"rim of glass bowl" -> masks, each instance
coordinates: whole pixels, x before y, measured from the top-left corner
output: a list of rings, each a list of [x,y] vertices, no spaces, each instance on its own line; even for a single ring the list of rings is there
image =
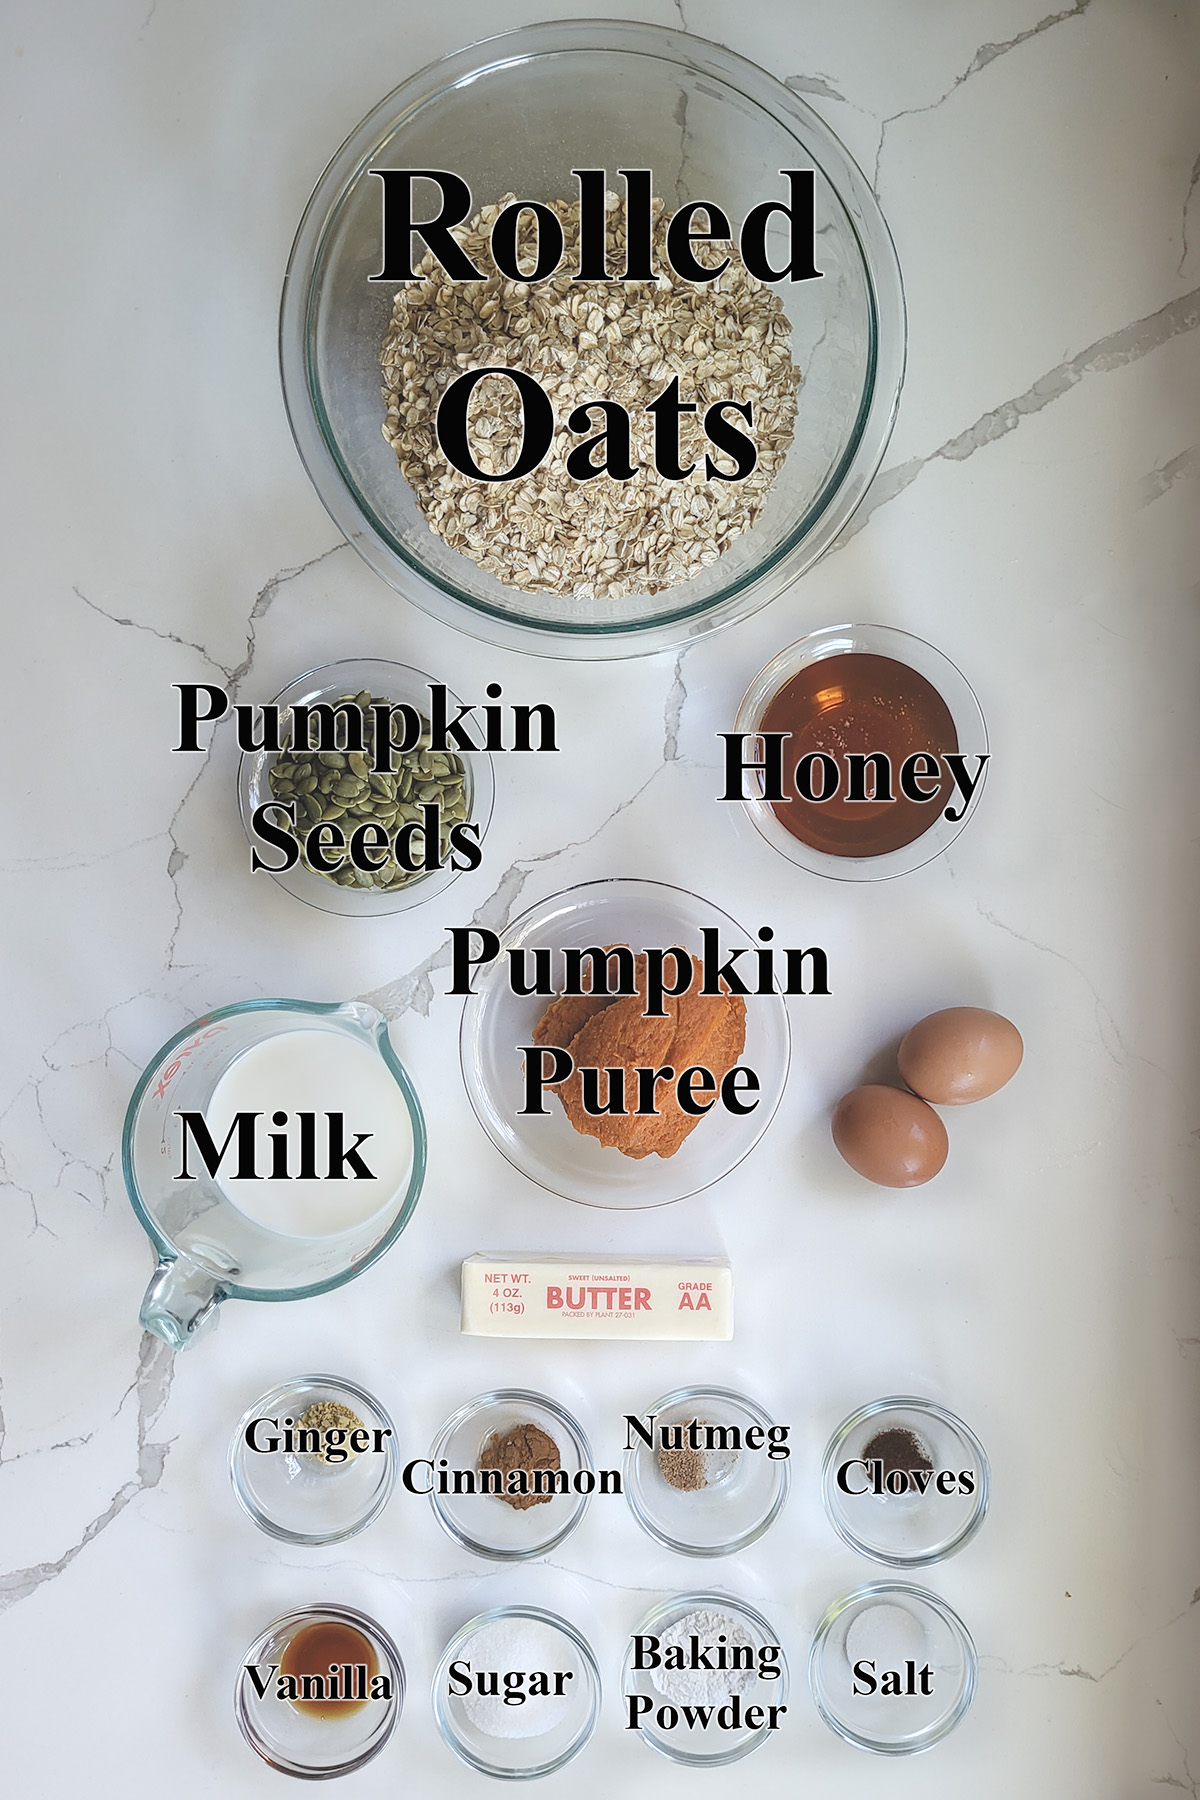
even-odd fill
[[[379,917],[395,914],[440,896],[464,872],[446,865],[391,892],[343,886],[310,870],[299,860],[288,870],[264,869],[286,893],[315,909],[338,916]],[[294,678],[276,695],[272,705],[313,704],[345,691],[354,670],[365,678],[353,686],[353,692],[377,683],[381,688],[401,677],[404,686],[428,687],[435,678],[412,666],[375,658],[348,658],[313,668]],[[268,774],[279,754],[262,750],[241,752],[237,782],[240,815],[247,840],[254,846],[251,821],[255,808],[269,793]],[[471,821],[479,825],[478,841],[481,845],[491,822],[495,793],[494,764],[490,752],[480,750],[461,757],[467,773]],[[456,706],[463,704],[447,685],[447,699]],[[402,704],[401,698],[387,695],[393,705]]]
[[[630,1637],[622,1663],[621,1686],[623,1696],[628,1694],[626,1683],[632,1672],[632,1635],[658,1635],[660,1626],[667,1628],[689,1612],[707,1610],[730,1614],[760,1632],[764,1643],[778,1643],[780,1650],[779,1704],[787,1702],[790,1684],[788,1657],[778,1635],[763,1616],[748,1603],[722,1589],[678,1593],[650,1610]],[[772,1733],[765,1724],[742,1742],[723,1753],[699,1754],[668,1747],[667,1743],[642,1729],[639,1722],[638,1734],[648,1746],[669,1760],[682,1765],[699,1768],[727,1765],[739,1760],[760,1747]]]
[[[605,659],[650,654],[746,617],[773,599],[829,549],[856,510],[881,463],[896,419],[906,357],[906,311],[898,258],[888,226],[865,176],[828,125],[777,78],[718,44],[682,31],[629,21],[578,19],[539,24],[484,38],[424,67],[382,99],[343,142],[322,173],[301,218],[285,273],[280,311],[279,357],[285,407],[298,453],[320,499],[343,534],[375,572],[426,611],[471,635],[537,655]],[[861,258],[867,299],[869,341],[863,394],[847,446],[824,489],[782,542],[753,572],[709,596],[646,621],[578,626],[522,616],[489,605],[449,580],[436,581],[388,530],[352,481],[325,415],[314,367],[316,287],[329,231],[348,193],[392,134],[438,95],[505,66],[539,57],[597,50],[685,59],[692,71],[724,84],[803,140],[805,153],[824,172],[842,205]]]
[[[542,1608],[523,1605],[513,1605],[489,1609],[470,1620],[451,1639],[440,1659],[434,1674],[431,1693],[434,1716],[444,1741],[466,1763],[478,1772],[500,1779],[518,1780],[535,1779],[555,1772],[576,1757],[591,1739],[598,1721],[602,1689],[599,1667],[590,1646],[580,1632],[567,1620]],[[590,1703],[588,1716],[569,1746],[556,1757],[541,1764],[519,1769],[497,1767],[479,1755],[454,1733],[445,1705],[444,1695],[450,1662],[473,1635],[487,1625],[514,1618],[524,1618],[552,1627],[565,1635],[578,1653],[588,1684]]]
[[[781,825],[772,805],[757,795],[742,799],[743,808],[760,835],[779,853],[808,872],[840,881],[880,881],[908,874],[936,859],[950,846],[978,810],[991,763],[986,722],[974,689],[954,663],[928,641],[894,627],[873,624],[843,623],[811,632],[784,649],[759,671],[739,706],[734,728],[736,733],[755,734],[771,699],[786,682],[814,661],[844,653],[871,653],[889,656],[924,675],[938,691],[954,718],[961,750],[986,756],[969,810],[955,823],[941,816],[908,845],[875,857],[834,856],[806,844]]]
[[[496,1405],[532,1405],[547,1412],[560,1424],[571,1441],[582,1467],[595,1467],[589,1441],[581,1426],[565,1408],[549,1397],[536,1391],[513,1388],[488,1391],[464,1403],[447,1419],[439,1430],[430,1453],[430,1460],[436,1466],[453,1434],[477,1415]],[[493,1561],[512,1562],[528,1561],[555,1548],[576,1529],[586,1512],[590,1495],[576,1494],[578,1504],[570,1516],[556,1532],[527,1547],[494,1547],[477,1540],[443,1509],[435,1486],[430,1493],[431,1505],[439,1524],[451,1538],[473,1553]]]
[[[238,1504],[257,1527],[274,1538],[294,1544],[321,1545],[342,1541],[356,1535],[380,1515],[393,1493],[398,1471],[399,1456],[394,1422],[387,1410],[373,1394],[348,1378],[318,1372],[297,1375],[265,1392],[243,1413],[230,1442],[229,1467],[231,1482]],[[304,1388],[318,1388],[351,1397],[366,1409],[388,1433],[383,1475],[366,1511],[354,1522],[342,1528],[320,1533],[303,1533],[281,1526],[263,1511],[244,1486],[241,1477],[243,1435],[252,1420],[285,1403],[289,1396]]]
[[[786,1003],[778,988],[762,998],[774,1000],[783,1042],[773,1101],[764,1083],[764,1100],[751,1116],[755,1127],[732,1161],[679,1192],[624,1204],[565,1190],[526,1166],[518,1150],[511,1150],[504,1136],[499,1108],[494,1105],[488,1082],[484,1078],[479,1041],[479,1021],[508,948],[569,905],[577,910],[588,896],[603,897],[605,891],[639,889],[658,896],[676,897],[707,910],[713,922],[719,920],[749,940],[749,935],[724,909],[696,894],[672,884],[635,877],[608,877],[581,883],[536,902],[501,932],[499,950],[491,972],[483,978],[479,989],[465,998],[460,1029],[460,1064],[468,1097],[482,1129],[507,1162],[543,1190],[580,1204],[606,1211],[643,1211],[671,1204],[708,1189],[733,1171],[756,1148],[774,1118],[783,1097],[790,1069],[791,1026]],[[657,1179],[665,1179],[662,1169],[649,1172]],[[671,1167],[670,1159],[658,1159],[666,1171]]]
[[[738,1552],[758,1540],[775,1521],[788,1497],[790,1479],[790,1459],[778,1459],[776,1488],[769,1508],[755,1524],[719,1545],[697,1545],[674,1537],[653,1520],[640,1501],[632,1477],[633,1469],[639,1458],[654,1455],[643,1443],[625,1451],[626,1496],[630,1509],[638,1523],[653,1539],[667,1548],[683,1554],[706,1558],[724,1557]],[[734,1390],[712,1385],[697,1385],[677,1389],[658,1400],[647,1412],[657,1415],[678,1404],[686,1405],[712,1398],[729,1402],[744,1410],[759,1426],[770,1427],[776,1422],[757,1402]]]
[[[823,1460],[822,1491],[827,1514],[836,1532],[849,1547],[871,1560],[895,1568],[921,1567],[941,1561],[957,1553],[976,1535],[986,1516],[990,1500],[990,1467],[984,1447],[974,1432],[955,1414],[934,1402],[917,1396],[888,1396],[862,1406],[842,1421],[831,1437]],[[856,1532],[836,1512],[830,1485],[846,1440],[860,1425],[884,1412],[899,1411],[928,1415],[964,1440],[964,1445],[976,1459],[978,1480],[974,1506],[964,1525],[953,1537],[928,1551],[905,1555],[874,1546]]]
[[[360,1011],[375,1014],[374,1034],[383,1060],[400,1088],[408,1108],[413,1138],[413,1164],[406,1196],[394,1221],[378,1244],[353,1267],[303,1288],[265,1289],[239,1286],[226,1278],[216,1278],[215,1298],[222,1301],[229,1298],[268,1302],[290,1301],[324,1294],[359,1276],[386,1253],[410,1221],[422,1189],[427,1163],[427,1141],[423,1111],[410,1078],[391,1047],[386,1018],[361,1002],[352,1002]],[[174,1262],[180,1253],[164,1235],[143,1202],[133,1166],[132,1144],[137,1112],[149,1082],[169,1055],[203,1026],[251,1011],[287,1010],[324,1016],[344,1011],[347,1002],[322,1003],[280,998],[247,1000],[211,1010],[178,1031],[153,1054],[139,1078],[126,1110],[122,1134],[122,1169],[128,1197],[139,1222],[164,1262]]]
[[[809,1686],[816,1709],[825,1723],[841,1738],[857,1747],[883,1756],[901,1756],[920,1753],[939,1743],[955,1729],[973,1701],[978,1675],[978,1655],[970,1632],[954,1610],[931,1591],[907,1583],[881,1582],[864,1585],[831,1603],[816,1627],[808,1661]],[[863,1600],[897,1595],[920,1601],[937,1613],[961,1646],[964,1664],[964,1678],[961,1692],[949,1714],[914,1741],[899,1743],[875,1739],[846,1725],[827,1707],[819,1677],[820,1655],[830,1629],[845,1610]]]
[[[316,1780],[340,1777],[366,1765],[387,1745],[402,1713],[406,1690],[404,1666],[398,1650],[389,1633],[377,1621],[356,1609],[335,1605],[312,1604],[282,1615],[265,1628],[251,1645],[242,1659],[234,1692],[234,1713],[245,1741],[274,1770],[299,1778]],[[275,1749],[269,1748],[258,1738],[244,1703],[248,1678],[245,1665],[256,1661],[257,1655],[282,1628],[323,1619],[330,1619],[349,1624],[370,1637],[388,1665],[393,1681],[393,1697],[378,1736],[345,1762],[325,1767],[295,1763]]]

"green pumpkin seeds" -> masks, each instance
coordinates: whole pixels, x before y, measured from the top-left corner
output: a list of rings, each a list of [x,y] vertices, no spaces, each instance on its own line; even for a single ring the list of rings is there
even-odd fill
[[[418,855],[423,851],[425,816],[421,807],[434,802],[440,808],[440,856],[449,861],[451,828],[469,819],[467,771],[463,759],[455,753],[433,752],[427,719],[415,748],[405,751],[393,748],[391,773],[373,770],[376,720],[370,708],[379,702],[365,690],[357,695],[342,695],[337,704],[353,703],[362,711],[363,751],[317,751],[295,745],[280,753],[268,772],[273,799],[295,803],[298,834],[304,837],[315,824],[340,821],[347,839],[358,824],[377,823],[392,836],[408,823],[422,827],[412,833],[411,854]],[[334,873],[313,870],[341,887],[392,892],[421,878],[425,870],[405,871],[395,860],[394,848],[380,869],[364,871],[345,861]],[[312,868],[301,843],[301,855],[306,867]],[[337,730],[344,732],[344,718],[338,715]]]

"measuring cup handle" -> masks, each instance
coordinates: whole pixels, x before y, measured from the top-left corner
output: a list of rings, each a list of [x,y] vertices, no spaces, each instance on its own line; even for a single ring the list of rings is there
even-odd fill
[[[218,1307],[225,1294],[211,1273],[181,1254],[172,1260],[161,1259],[145,1293],[139,1316],[143,1329],[156,1335],[178,1351],[187,1347],[219,1322]]]

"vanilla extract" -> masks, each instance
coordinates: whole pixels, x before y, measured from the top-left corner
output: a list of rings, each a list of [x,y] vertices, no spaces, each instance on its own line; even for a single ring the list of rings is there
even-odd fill
[[[298,1710],[327,1722],[339,1721],[374,1700],[390,1701],[393,1697],[391,1675],[380,1671],[377,1650],[369,1638],[355,1627],[336,1619],[318,1619],[297,1629],[284,1648],[279,1663],[267,1665],[246,1664],[247,1673],[260,1700],[269,1696],[290,1703]]]

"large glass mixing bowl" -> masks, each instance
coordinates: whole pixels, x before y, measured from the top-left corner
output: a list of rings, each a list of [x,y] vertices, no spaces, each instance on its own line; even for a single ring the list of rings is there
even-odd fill
[[[280,348],[284,395],[298,449],[320,497],[346,536],[384,580],[436,616],[480,638],[547,655],[605,658],[655,651],[741,618],[768,602],[824,552],[844,527],[878,468],[894,421],[904,365],[905,315],[899,268],[890,235],[865,178],[828,127],[783,84],[742,57],[684,32],[628,22],[581,20],[532,26],[477,43],[422,70],[384,99],[347,139],[319,180],[294,242],[282,298]],[[572,169],[603,168],[619,193],[618,169],[649,168],[668,212],[688,200],[712,200],[728,213],[735,235],[752,205],[788,194],[780,170],[815,170],[816,262],[822,278],[774,284],[792,324],[792,356],[802,373],[795,438],[755,524],[700,573],[657,592],[604,599],[519,591],[486,572],[430,530],[384,436],[380,356],[397,284],[369,279],[381,269],[383,183],[369,173],[377,168],[450,170],[467,180],[476,209],[512,191],[523,199],[550,201],[578,196]]]

